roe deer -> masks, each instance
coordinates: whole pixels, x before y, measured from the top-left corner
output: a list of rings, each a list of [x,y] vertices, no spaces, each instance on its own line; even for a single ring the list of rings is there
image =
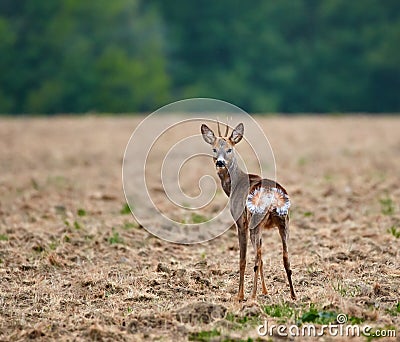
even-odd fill
[[[249,231],[252,244],[255,251],[254,282],[251,299],[256,299],[258,277],[260,273],[263,294],[267,294],[263,271],[263,265],[261,248],[262,242],[262,228],[268,228],[277,227],[282,241],[283,251],[283,262],[289,284],[292,299],[296,299],[291,277],[292,273],[290,267],[287,244],[289,235],[289,213],[290,201],[286,190],[278,183],[269,179],[262,179],[259,175],[248,174],[242,171],[237,162],[234,149],[235,145],[242,140],[244,132],[244,125],[239,123],[228,138],[229,127],[226,126],[225,136],[221,136],[218,122],[218,137],[215,136],[213,131],[204,123],[201,127],[201,133],[206,143],[212,145],[213,157],[223,190],[229,198],[230,210],[237,227],[240,252],[240,272],[238,298],[241,302],[244,298],[244,276],[246,265],[246,255]]]

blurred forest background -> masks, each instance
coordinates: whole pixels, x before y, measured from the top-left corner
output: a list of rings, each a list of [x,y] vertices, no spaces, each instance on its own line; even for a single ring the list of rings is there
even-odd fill
[[[152,111],[169,102],[188,97],[211,97],[226,100],[250,112],[283,112],[287,113],[310,112],[400,112],[400,0],[367,0],[359,1],[337,0],[291,0],[269,1],[207,0],[189,1],[99,0],[93,1],[71,0],[0,0],[0,113],[12,114],[27,113],[139,112]]]

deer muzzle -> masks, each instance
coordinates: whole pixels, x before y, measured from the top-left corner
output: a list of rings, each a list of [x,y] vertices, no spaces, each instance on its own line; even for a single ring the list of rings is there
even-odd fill
[[[216,162],[216,167],[226,167],[225,161],[224,161],[220,159],[219,158]]]

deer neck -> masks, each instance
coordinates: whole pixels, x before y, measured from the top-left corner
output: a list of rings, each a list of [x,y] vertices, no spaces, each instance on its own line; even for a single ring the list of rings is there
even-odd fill
[[[229,176],[231,181],[231,191],[234,191],[238,184],[242,182],[243,180],[247,180],[248,179],[248,175],[244,172],[241,169],[238,164],[236,160],[236,158],[234,158],[228,169]]]
[[[242,171],[237,163],[236,159],[234,159],[230,165],[228,169],[220,169],[217,171],[219,178],[220,178],[222,187],[227,196],[230,197],[231,193],[243,179],[247,179],[247,174]]]

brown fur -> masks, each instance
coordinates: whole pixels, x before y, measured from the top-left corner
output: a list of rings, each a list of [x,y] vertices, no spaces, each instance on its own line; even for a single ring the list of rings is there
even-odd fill
[[[283,257],[283,261],[289,284],[292,299],[296,299],[291,277],[292,273],[289,260],[287,243],[289,235],[289,211],[284,215],[280,215],[274,210],[269,209],[261,221],[254,226],[250,225],[252,221],[253,215],[247,208],[245,204],[245,200],[250,193],[256,188],[262,186],[266,188],[278,188],[285,194],[287,194],[286,190],[278,183],[269,179],[263,179],[257,175],[244,173],[238,166],[233,152],[228,151],[234,149],[235,144],[239,142],[242,138],[244,129],[241,123],[234,130],[230,137],[220,137],[216,138],[213,133],[206,125],[202,125],[201,130],[205,141],[212,145],[214,153],[214,162],[221,160],[225,163],[225,167],[217,166],[217,173],[220,179],[223,190],[230,199],[231,212],[236,221],[239,243],[240,254],[239,271],[239,285],[238,298],[240,301],[244,299],[244,277],[246,265],[246,259],[248,239],[249,235],[255,254],[253,289],[251,297],[256,299],[258,279],[260,274],[262,289],[262,293],[267,294],[263,271],[262,250],[262,230],[277,227],[282,241]]]

